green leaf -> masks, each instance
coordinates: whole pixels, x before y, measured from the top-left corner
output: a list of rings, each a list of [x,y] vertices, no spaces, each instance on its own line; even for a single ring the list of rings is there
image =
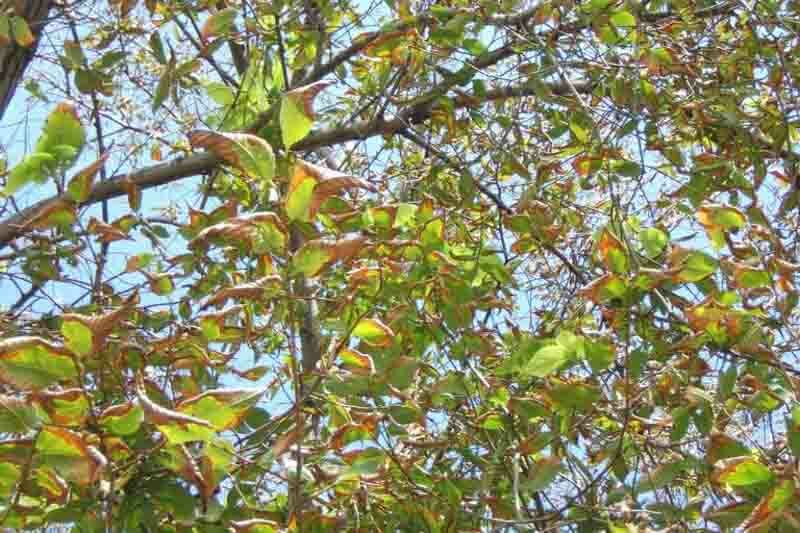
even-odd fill
[[[36,429],[41,426],[43,413],[38,410],[34,404],[24,398],[4,395],[0,395],[0,432],[5,433],[17,433],[24,434]]]
[[[622,10],[614,12],[610,17],[610,20],[613,25],[618,28],[632,28],[636,26],[636,19],[634,15],[627,11]]]
[[[77,355],[84,357],[90,355],[93,350],[93,338],[92,331],[83,323],[77,320],[63,320],[61,328],[61,332],[65,339],[67,348]]]
[[[770,483],[774,478],[774,474],[765,466],[750,456],[746,457],[732,458],[720,461],[715,465],[716,471],[715,476],[721,484],[722,483],[737,487]]]
[[[99,424],[112,434],[119,436],[126,436],[135,434],[139,429],[144,420],[144,411],[138,403],[132,402],[127,402],[123,404],[114,405],[107,408],[99,415],[98,420]]]
[[[317,276],[328,264],[335,260],[335,254],[331,248],[324,246],[320,243],[308,242],[299,249],[292,258],[292,272],[299,273],[309,277]]]
[[[718,264],[714,258],[707,254],[697,251],[692,251],[686,257],[683,263],[683,267],[678,275],[679,281],[690,282],[697,282],[706,278],[712,274],[717,270]]]
[[[522,368],[521,373],[526,376],[545,377],[555,372],[570,360],[571,353],[563,346],[556,344],[542,347],[537,351],[526,365]]]
[[[285,94],[281,101],[279,120],[284,147],[289,149],[306,137],[311,130],[314,122],[313,100],[319,92],[330,84],[327,82],[316,82],[309,85],[299,87]]]
[[[648,228],[643,230],[639,234],[640,240],[647,256],[651,258],[655,258],[661,254],[669,242],[669,237],[665,232],[657,228]]]
[[[18,15],[11,18],[11,27],[15,40],[19,46],[27,48],[32,46],[35,42],[35,38],[26,20]]]
[[[212,424],[217,431],[223,431],[238,427],[251,408],[255,406],[264,393],[264,389],[211,389],[199,395],[182,401],[176,411],[206,420]]]

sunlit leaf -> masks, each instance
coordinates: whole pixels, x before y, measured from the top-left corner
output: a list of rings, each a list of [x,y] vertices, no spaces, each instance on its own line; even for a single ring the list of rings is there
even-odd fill
[[[378,319],[362,319],[356,326],[353,331],[353,335],[357,336],[369,345],[383,347],[391,345],[393,339],[396,334],[390,328]]]
[[[84,486],[93,483],[107,466],[108,461],[97,448],[88,444],[80,434],[66,429],[54,426],[47,426],[42,429],[36,441],[36,450],[45,464],[53,467],[59,474],[68,480]]]
[[[228,164],[240,170],[252,179],[269,181],[275,176],[275,157],[271,146],[263,139],[255,135],[244,133],[222,133],[204,130],[195,130],[189,134],[189,140],[194,148],[206,148]]]
[[[41,389],[57,382],[74,380],[78,376],[75,364],[67,350],[44,339],[37,337],[14,337],[0,341],[0,381],[21,389]]]
[[[296,88],[286,93],[281,100],[280,114],[279,119],[284,147],[288,149],[307,136],[313,126],[315,115],[313,105],[313,101],[320,92],[330,85],[330,82],[318,81],[311,84]]]

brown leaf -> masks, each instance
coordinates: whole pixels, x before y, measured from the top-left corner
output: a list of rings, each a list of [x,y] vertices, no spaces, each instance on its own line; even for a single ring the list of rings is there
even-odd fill
[[[103,222],[92,216],[87,227],[89,233],[97,235],[99,242],[106,244],[121,240],[130,240],[128,234],[117,227]]]
[[[296,100],[299,103],[303,104],[304,113],[310,120],[314,120],[315,114],[313,107],[313,101],[320,92],[334,83],[330,81],[318,81],[310,84],[298,87],[286,93],[286,96]]]
[[[258,212],[233,218],[221,223],[215,224],[201,231],[189,244],[190,248],[205,247],[212,239],[224,242],[229,241],[238,241],[252,244],[253,239],[258,235],[260,226],[267,225],[286,236],[286,229],[283,223],[275,213],[269,212]]]
[[[243,300],[262,300],[268,287],[279,284],[281,280],[280,276],[276,275],[269,275],[249,283],[245,283],[222,289],[209,298],[201,308],[202,309],[212,306],[220,307],[226,303],[228,299]]]

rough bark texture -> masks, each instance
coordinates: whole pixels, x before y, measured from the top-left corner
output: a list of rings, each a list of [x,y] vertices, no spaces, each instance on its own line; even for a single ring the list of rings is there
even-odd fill
[[[0,4],[3,12],[7,12],[12,7],[15,14],[22,16],[27,22],[36,38],[34,44],[28,47],[22,47],[13,41],[5,46],[0,46],[0,119],[2,119],[15,93],[17,87],[29,63],[34,56],[39,43],[40,37],[48,19],[48,14],[53,3],[52,0],[5,0]]]

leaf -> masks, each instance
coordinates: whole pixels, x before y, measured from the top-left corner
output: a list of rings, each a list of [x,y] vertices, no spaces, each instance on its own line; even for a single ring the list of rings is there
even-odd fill
[[[62,102],[57,105],[55,109],[48,117],[43,131],[37,143],[35,151],[52,155],[59,166],[69,167],[77,158],[85,143],[86,137],[85,130],[79,118],[76,106],[70,102]]]
[[[713,477],[718,483],[727,484],[736,487],[770,483],[774,478],[773,473],[766,467],[750,456],[743,457],[734,457],[718,461],[714,466],[714,472]]]
[[[346,348],[339,352],[338,356],[343,367],[358,375],[371,375],[375,373],[374,363],[371,356],[362,353],[354,349]]]
[[[306,222],[312,221],[321,206],[330,198],[342,191],[348,189],[361,188],[376,192],[374,187],[360,179],[331,169],[302,161],[298,161],[294,166],[292,178],[290,182],[286,198],[285,207],[287,214],[291,220],[298,220]]]
[[[204,452],[200,459],[200,468],[204,482],[201,487],[204,500],[210,500],[220,483],[224,480],[235,465],[234,461],[235,453],[231,443],[222,439],[215,439],[205,444],[203,451]]]
[[[67,350],[62,347],[38,337],[14,337],[0,341],[0,381],[21,389],[41,389],[58,382],[74,380],[77,376],[77,371],[74,363]]]
[[[154,424],[171,445],[177,445],[193,441],[208,441],[214,437],[213,425],[207,420],[165,408],[153,402],[147,395],[141,378],[137,378],[137,384],[136,391],[139,402],[143,410],[145,419],[148,423]]]
[[[390,328],[378,319],[362,319],[355,327],[352,334],[358,337],[371,346],[382,347],[386,347],[391,345],[396,333]]]
[[[202,28],[201,35],[205,41],[213,37],[221,36],[230,33],[234,26],[235,19],[238,13],[238,9],[234,7],[229,7],[220,10],[207,18]]]
[[[280,251],[284,249],[287,243],[287,231],[283,223],[275,213],[269,212],[256,212],[250,214],[232,218],[224,222],[212,225],[199,233],[189,244],[189,248],[205,248],[210,244],[217,244],[223,246],[229,246],[234,243],[244,244],[250,252],[258,253],[266,251]]]
[[[636,27],[637,22],[635,16],[629,12],[624,10],[620,10],[613,13],[609,18],[610,22],[617,28],[632,28]]]
[[[18,16],[11,17],[11,27],[15,40],[19,46],[26,48],[33,46],[36,40],[26,20],[22,17]]]
[[[795,481],[790,479],[782,481],[766,496],[760,501],[742,526],[743,530],[748,533],[754,533],[758,531],[778,517],[794,498],[795,488]]]
[[[318,276],[322,271],[337,261],[346,261],[354,257],[367,246],[368,242],[365,237],[354,237],[335,240],[328,240],[322,239],[308,241],[292,256],[291,271],[310,277]]]
[[[279,525],[275,522],[262,519],[249,519],[251,520],[232,521],[228,524],[233,528],[234,533],[277,533],[279,530]]]
[[[563,468],[560,457],[551,456],[536,460],[530,469],[528,475],[528,479],[522,485],[522,489],[535,492],[541,491],[548,487],[556,478]]]
[[[104,348],[107,337],[131,313],[139,298],[138,293],[134,291],[123,303],[119,308],[101,315],[85,315],[69,313],[62,316],[62,322],[61,331],[65,338],[66,346],[76,355],[85,357],[93,353],[97,354]]]
[[[601,233],[598,243],[598,251],[606,267],[613,272],[619,274],[626,273],[628,264],[626,250],[621,241],[606,228]]]
[[[18,433],[23,434],[39,428],[42,423],[43,414],[26,397],[17,397],[5,395],[0,395],[0,432],[5,433]]]
[[[258,302],[263,301],[268,295],[276,290],[280,286],[281,280],[280,276],[274,275],[269,275],[250,283],[245,283],[222,289],[218,291],[206,301],[202,307],[206,308],[210,306],[223,306],[230,299],[241,301],[245,300]]]
[[[762,288],[771,286],[772,282],[772,275],[767,271],[752,267],[748,265],[739,263],[734,263],[734,278],[737,285],[742,288],[751,289]]]
[[[160,108],[169,95],[176,77],[175,71],[176,65],[176,59],[173,52],[162,73],[153,95],[153,99],[151,109],[154,112]]]
[[[82,389],[74,388],[72,389],[53,391],[41,391],[34,394],[33,398],[43,409],[49,418],[50,423],[61,426],[79,427],[85,425],[90,413],[90,406],[85,393]]]
[[[696,282],[701,281],[716,272],[718,265],[717,260],[704,252],[687,250],[676,246],[673,248],[669,258],[670,266],[670,271],[674,271],[673,280],[677,282]]]
[[[299,87],[288,92],[282,97],[279,119],[284,148],[289,149],[308,135],[312,127],[315,116],[313,108],[313,101],[318,94],[332,83],[331,82],[319,81],[311,84]]]
[[[66,479],[82,486],[86,486],[97,480],[101,472],[106,468],[108,461],[96,448],[87,444],[80,434],[63,428],[52,426],[47,426],[42,429],[36,441],[36,450],[44,463],[54,468],[58,473]]]
[[[262,138],[252,134],[242,133],[222,133],[205,130],[196,130],[189,133],[189,139],[193,148],[205,148],[230,165],[238,169],[253,179],[269,181],[275,176],[275,157],[271,146]]]
[[[264,389],[211,389],[201,394],[185,400],[178,405],[177,411],[196,417],[201,417],[211,423],[217,431],[222,431],[236,428],[246,416],[249,410],[255,406],[264,393]]]
[[[539,349],[521,370],[522,375],[528,376],[545,377],[553,373],[563,366],[570,358],[570,353],[564,346],[557,344],[545,346]]]
[[[98,417],[98,423],[113,435],[122,436],[134,435],[139,429],[144,420],[144,411],[140,405],[136,402],[125,402],[127,403],[110,406],[102,411]]]
[[[89,199],[94,179],[96,175],[104,165],[111,153],[107,151],[96,160],[96,161],[73,176],[70,180],[67,187],[67,192],[74,202],[79,203],[83,203]]]
[[[666,247],[669,241],[668,235],[660,229],[656,228],[647,228],[639,232],[639,238],[647,256],[651,258],[654,258],[660,255]]]

